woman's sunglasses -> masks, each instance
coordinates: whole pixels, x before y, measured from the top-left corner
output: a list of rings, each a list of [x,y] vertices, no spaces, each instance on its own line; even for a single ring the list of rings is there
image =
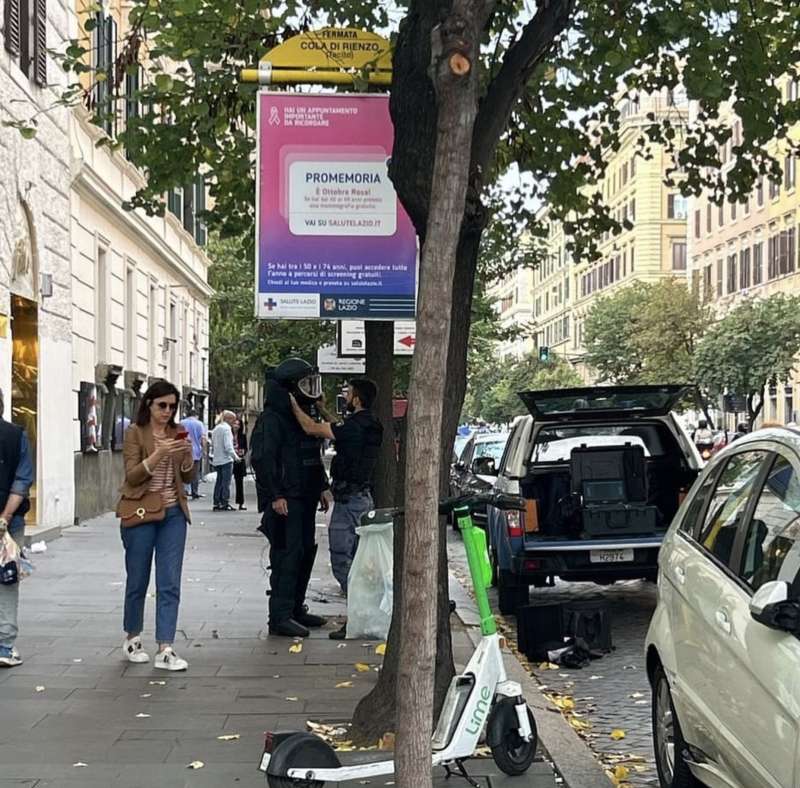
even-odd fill
[[[177,404],[162,402],[156,402],[152,403],[161,410],[165,410],[169,409],[171,411],[176,411],[179,406]]]

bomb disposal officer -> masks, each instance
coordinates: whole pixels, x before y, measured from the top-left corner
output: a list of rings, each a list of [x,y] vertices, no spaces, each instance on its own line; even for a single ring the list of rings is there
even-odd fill
[[[347,418],[338,422],[316,422],[293,401],[293,409],[298,422],[307,435],[336,441],[336,454],[331,465],[332,487],[334,506],[329,528],[330,552],[333,573],[346,595],[349,570],[353,560],[357,544],[356,528],[362,516],[373,508],[372,491],[373,475],[383,437],[383,426],[373,415],[371,409],[378,392],[374,382],[366,378],[355,378],[349,382],[346,395]]]
[[[321,457],[321,440],[304,434],[293,414],[290,399],[301,412],[316,413],[313,405],[322,392],[318,371],[301,359],[292,358],[284,361],[267,375],[264,411],[259,417],[251,438],[251,463],[256,475],[259,509],[264,513],[260,529],[270,542],[270,575],[269,630],[271,634],[292,637],[307,637],[309,628],[323,626],[327,619],[308,613],[305,598],[316,555],[315,518],[317,507],[327,510],[330,496],[327,479]]]

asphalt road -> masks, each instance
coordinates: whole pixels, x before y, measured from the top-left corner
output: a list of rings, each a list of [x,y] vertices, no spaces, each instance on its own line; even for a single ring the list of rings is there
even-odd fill
[[[632,786],[658,786],[654,764],[651,737],[650,703],[651,695],[646,673],[643,646],[649,622],[656,604],[656,585],[642,581],[629,581],[603,587],[588,583],[558,583],[555,588],[531,589],[531,604],[561,602],[569,600],[602,600],[607,603],[611,618],[614,651],[582,669],[541,669],[538,663],[526,665],[533,676],[556,697],[572,699],[575,707],[565,715],[574,718],[576,728],[600,761],[611,769],[622,763],[628,773],[623,783]],[[466,563],[459,535],[450,531],[450,563],[459,575],[466,576]],[[510,641],[517,640],[515,616],[505,616],[504,630]],[[493,610],[498,611],[496,590],[489,589]],[[624,731],[624,739],[611,738],[612,731]]]

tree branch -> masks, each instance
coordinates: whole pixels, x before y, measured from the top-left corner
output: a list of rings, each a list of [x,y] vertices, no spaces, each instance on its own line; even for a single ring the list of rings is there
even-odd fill
[[[541,4],[538,11],[525,27],[520,38],[507,50],[500,70],[490,82],[485,96],[480,104],[472,141],[472,166],[485,172],[502,133],[507,127],[511,112],[533,71],[549,49],[555,39],[566,27],[575,4],[575,0],[552,0]]]

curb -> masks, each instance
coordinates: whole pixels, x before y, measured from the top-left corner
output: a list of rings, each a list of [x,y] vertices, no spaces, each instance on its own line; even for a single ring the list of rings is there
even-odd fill
[[[592,751],[565,720],[560,711],[544,697],[537,682],[525,669],[514,654],[506,647],[504,651],[506,666],[509,678],[521,685],[536,720],[540,743],[551,759],[556,770],[568,788],[608,788],[611,784],[603,768],[596,759]],[[461,607],[457,607],[456,612],[471,642],[476,646],[480,638],[473,624],[464,620],[460,614]]]

